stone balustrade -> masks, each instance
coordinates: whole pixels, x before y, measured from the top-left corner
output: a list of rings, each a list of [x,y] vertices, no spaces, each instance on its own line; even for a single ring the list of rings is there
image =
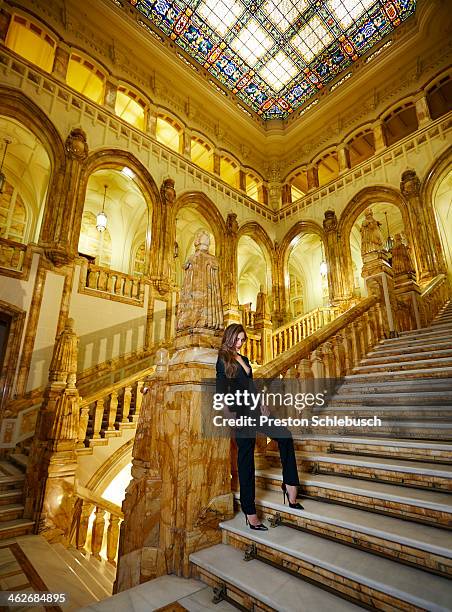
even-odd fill
[[[23,272],[27,251],[27,246],[23,244],[3,238],[0,238],[0,268],[19,273]]]
[[[446,275],[440,274],[431,281],[422,291],[421,296],[425,320],[425,324],[427,325],[431,322],[448,299],[450,299],[450,287]]]
[[[245,356],[247,356],[251,363],[263,364],[262,348],[261,343],[261,335],[247,332],[247,341],[241,349]]]
[[[120,529],[120,525],[124,517],[121,508],[117,505],[103,498],[84,487],[78,486],[75,493],[76,497],[71,534],[72,542],[78,550],[84,550],[89,553],[95,558],[100,560],[103,555],[109,563],[116,566]],[[90,518],[94,511],[94,518],[90,528]]]
[[[139,418],[142,402],[142,390],[148,376],[153,372],[154,366],[136,375],[122,380],[118,383],[105,387],[100,391],[80,400],[80,408],[79,430],[77,440],[77,449],[94,446],[99,440],[118,435],[122,428],[135,428]]]
[[[273,345],[273,356],[274,358],[286,351],[305,338],[315,332],[335,319],[339,312],[337,308],[321,307],[313,310],[301,316],[297,319],[275,330],[272,337]]]
[[[90,293],[100,297],[142,305],[144,301],[144,290],[145,284],[142,278],[88,263],[85,258],[81,270],[79,291],[82,293]]]
[[[242,319],[242,324],[246,329],[250,328],[254,328],[255,318],[255,311],[251,310],[250,304],[242,304],[244,305],[239,305],[239,309],[241,313]]]
[[[270,379],[285,375],[295,368],[302,378],[338,378],[350,373],[370,349],[382,339],[390,334],[383,307],[376,297],[370,297],[363,300],[358,304],[325,325],[320,327],[305,338],[280,352],[273,360],[261,367],[256,372],[255,377]]]

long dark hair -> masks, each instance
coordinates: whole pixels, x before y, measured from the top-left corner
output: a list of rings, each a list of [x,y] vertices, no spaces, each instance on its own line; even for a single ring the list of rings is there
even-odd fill
[[[247,335],[243,325],[234,323],[229,325],[224,331],[222,342],[219,352],[219,358],[224,361],[226,377],[231,378],[235,377],[238,368],[238,364],[235,358],[236,351],[235,346],[238,336],[242,331],[245,336],[245,340],[247,339]]]

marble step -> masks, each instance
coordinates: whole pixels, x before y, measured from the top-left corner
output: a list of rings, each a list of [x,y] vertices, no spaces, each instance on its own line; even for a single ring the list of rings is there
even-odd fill
[[[301,602],[304,610],[311,610],[317,612],[352,612],[357,611],[361,608],[317,586],[256,560],[250,562],[243,559],[243,552],[225,544],[218,544],[190,554],[190,561],[200,579],[212,586],[225,583],[227,590],[227,594],[231,596],[246,609],[268,609],[283,612],[293,612],[300,609]]]
[[[24,472],[26,471],[28,463],[28,456],[24,454],[20,453],[16,453],[8,455],[8,460]]]
[[[380,344],[376,345],[372,350],[381,350],[389,349],[393,350],[401,348],[414,348],[420,346],[435,346],[439,343],[446,342],[450,342],[451,335],[448,330],[447,333],[441,332],[432,333],[430,336],[412,337],[414,338],[405,337],[391,338],[383,340]]]
[[[95,569],[98,578],[106,589],[111,593],[113,584],[116,577],[116,569],[110,564],[103,559],[97,559],[89,553],[84,551],[78,550],[71,546],[70,550],[71,554],[78,559],[81,563],[88,564]]]
[[[112,589],[110,584],[110,589],[105,588],[102,579],[98,577],[98,571],[85,559],[86,563],[83,563],[78,557],[73,555],[71,549],[66,549],[60,542],[52,545],[57,554],[61,557],[63,563],[65,563],[77,576],[82,582],[87,590],[92,594],[95,599],[100,600],[112,595]]]
[[[356,404],[344,403],[343,405],[339,404],[330,404],[314,412],[317,414],[327,414],[336,413],[339,415],[348,414],[355,416],[370,417],[374,415],[393,418],[410,416],[413,417],[426,417],[430,416],[445,417],[452,419],[452,405],[412,405],[408,406],[396,405],[390,405],[366,406],[362,404]]]
[[[368,357],[360,361],[359,367],[378,365],[387,365],[389,366],[407,361],[411,363],[421,361],[445,358],[450,358],[452,361],[452,342],[449,348],[434,350],[427,350],[407,353],[394,352],[394,354],[390,356],[385,355],[381,356],[374,353],[368,353]]]
[[[301,451],[339,453],[349,452],[361,455],[375,455],[381,458],[417,459],[431,463],[438,462],[446,462],[449,466],[452,453],[452,443],[448,444],[435,441],[406,440],[398,438],[388,438],[376,441],[374,437],[328,435],[320,434],[310,435],[302,434],[293,436],[295,449]],[[278,449],[275,441],[270,441],[270,448]]]
[[[399,337],[403,338],[407,337],[428,336],[431,334],[439,333],[444,329],[447,333],[447,329],[452,331],[452,324],[448,322],[443,322],[436,325],[413,330],[399,332]]]
[[[308,471],[314,474],[326,472],[333,472],[339,476],[343,475],[372,480],[376,478],[392,483],[417,486],[429,489],[441,489],[452,493],[452,465],[437,465],[433,463],[404,460],[396,458],[392,459],[385,459],[348,454],[332,453],[317,453],[301,452],[296,449],[296,455],[299,471]],[[268,450],[265,455],[270,461],[272,466],[280,467],[279,451]]]
[[[436,357],[429,359],[422,359],[414,360],[408,359],[401,361],[386,361],[386,363],[370,364],[369,363],[361,364],[353,369],[353,374],[358,374],[378,372],[390,373],[395,372],[408,371],[424,369],[445,368],[452,366],[452,356],[446,357]]]
[[[443,392],[444,398],[448,400],[452,397],[452,381],[448,378],[440,377],[436,378],[409,379],[407,373],[402,373],[399,375],[390,374],[386,380],[377,380],[382,378],[382,374],[369,374],[356,376],[350,375],[344,378],[344,381],[337,391],[336,395],[349,393],[354,394],[360,393],[369,394],[384,393],[389,394],[402,393],[417,394],[421,395],[425,393],[438,392]],[[441,370],[438,374],[442,374]]]
[[[422,354],[444,350],[448,351],[452,349],[452,340],[442,338],[444,339],[429,343],[421,342],[413,346],[405,347],[388,347],[383,344],[376,345],[373,349],[367,353],[367,358],[379,358],[383,359],[387,356],[392,356],[396,357],[406,355],[413,355]]]
[[[322,426],[316,425],[309,425],[303,426],[303,432],[313,434],[320,428],[324,434],[331,435],[346,435],[382,437],[398,437],[406,439],[412,439],[452,441],[452,425],[450,419],[441,420],[441,419],[426,418],[423,420],[392,420],[380,418],[381,424],[374,425],[374,424],[369,425],[360,423],[346,422],[344,414],[337,417],[342,420],[327,422],[321,422]],[[349,415],[349,418],[358,418],[358,415]]]
[[[407,604],[431,611],[445,610],[452,599],[452,582],[445,577],[432,575],[419,569],[402,565],[391,559],[384,559],[369,552],[348,547],[341,543],[328,540],[313,534],[299,531],[284,525],[262,532],[249,529],[246,525],[242,515],[236,515],[233,519],[219,523],[226,536],[226,543],[242,551],[252,543],[256,546],[256,554],[272,561],[282,568],[288,566],[298,573],[320,583],[327,582],[336,592],[353,594],[362,603],[378,609],[403,609]]]
[[[24,509],[23,505],[19,503],[6,503],[0,506],[0,522],[9,521],[17,519],[22,518]]]
[[[302,528],[312,533],[332,539],[348,545],[355,545],[372,552],[381,553],[392,558],[412,564],[417,567],[452,576],[452,533],[437,528],[345,506],[311,499],[300,499],[303,510],[292,509],[283,503],[281,491],[257,488],[255,497],[258,514],[268,519],[280,515],[283,521]],[[237,504],[240,504],[240,493],[234,493]]]
[[[407,387],[398,384],[395,388],[391,384],[392,392],[383,385],[374,386],[370,392],[367,392],[367,386],[363,388],[359,387],[350,388],[350,386],[343,386],[338,390],[339,392],[331,397],[330,403],[338,405],[362,405],[369,406],[390,405],[406,407],[415,406],[444,405],[446,408],[452,405],[452,391],[440,389],[437,391],[424,390],[418,385],[414,385],[410,382],[409,390],[403,391],[399,390]]]
[[[439,325],[452,325],[452,315],[448,314],[449,315],[443,315],[434,320],[431,324],[431,327],[435,327]]]
[[[22,500],[23,494],[22,490],[14,489],[12,490],[0,491],[0,509],[5,505],[13,503],[21,502]]]
[[[36,535],[28,535],[20,537],[16,540],[28,562],[32,566],[34,571],[38,574],[46,586],[49,592],[58,593],[67,593],[67,603],[61,608],[66,612],[74,612],[97,601],[97,598],[88,590],[72,568],[69,567],[56,552],[54,548],[42,536]]]
[[[407,383],[414,379],[429,380],[437,378],[442,379],[452,377],[452,367],[446,366],[439,368],[430,366],[425,368],[420,367],[402,371],[388,371],[354,374],[350,374],[344,377],[345,382],[350,383],[356,382],[361,383],[377,381],[379,380],[387,384],[393,382],[402,381]],[[452,381],[449,381],[449,388],[452,389]]]
[[[5,475],[0,476],[0,492],[6,491],[17,490],[22,491],[24,483],[24,475],[22,474],[21,476],[17,476],[13,475],[9,476]]]
[[[0,541],[3,546],[4,540],[28,534],[32,532],[34,525],[34,521],[21,518],[0,522]]]
[[[317,497],[325,498],[337,502],[345,502],[369,511],[379,511],[393,514],[405,519],[414,519],[433,524],[441,525],[452,529],[452,497],[447,493],[429,491],[405,487],[398,485],[374,482],[366,480],[353,479],[342,476],[320,475],[314,475],[307,473],[299,473],[301,495],[306,494]],[[282,482],[281,470],[270,468],[263,470],[256,470],[256,484],[262,488],[279,490]]]

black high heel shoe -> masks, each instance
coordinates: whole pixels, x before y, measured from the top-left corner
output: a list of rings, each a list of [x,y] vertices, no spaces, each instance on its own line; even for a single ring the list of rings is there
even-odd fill
[[[250,528],[254,530],[267,531],[268,529],[268,527],[263,524],[253,525],[250,523],[249,522],[248,517],[245,513],[246,523]]]
[[[297,502],[293,503],[290,502],[288,493],[286,489],[286,484],[282,482],[281,487],[283,492],[283,496],[284,504],[286,504],[286,497],[287,495],[287,500],[290,508],[303,510],[304,508],[301,504]]]

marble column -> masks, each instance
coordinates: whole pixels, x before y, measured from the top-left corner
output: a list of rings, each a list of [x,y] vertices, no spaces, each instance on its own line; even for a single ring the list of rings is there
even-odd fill
[[[246,192],[246,173],[241,167],[239,170],[239,189],[245,192]]]
[[[318,169],[317,165],[309,165],[306,171],[307,175],[307,179],[308,191],[314,190],[315,189],[319,187],[319,184]]]
[[[184,157],[191,160],[191,147],[192,131],[187,128],[185,128],[182,135],[182,153]]]
[[[342,174],[346,172],[350,169],[350,154],[348,146],[344,143],[341,143],[337,148],[337,152],[339,168],[339,174]]]
[[[381,120],[377,120],[372,126],[374,136],[375,148],[375,153],[379,153],[386,148],[386,141],[383,122]]]
[[[157,125],[157,119],[158,115],[156,107],[154,105],[150,105],[148,109],[148,134],[154,139],[156,139]]]
[[[53,62],[52,75],[54,77],[65,83],[66,81],[68,67],[70,55],[70,47],[64,43],[60,41],[57,46],[55,50],[54,63]]]
[[[116,103],[118,88],[118,81],[109,75],[105,83],[104,102],[104,106],[109,110],[115,114]]]
[[[444,272],[446,268],[432,203],[426,201],[421,197],[420,180],[414,170],[407,170],[402,174],[400,186],[401,191],[408,204],[410,218],[412,230],[413,244],[420,284],[424,284],[439,274]]]
[[[282,205],[283,207],[288,204],[292,203],[292,199],[291,186],[290,184],[284,184],[282,187]]]
[[[350,298],[353,292],[353,275],[351,270],[345,264],[344,252],[338,230],[338,221],[334,210],[327,210],[324,214],[323,226],[325,233],[325,253],[327,265],[327,269],[330,300],[332,304],[337,304],[345,300]]]
[[[85,132],[80,128],[73,128],[66,140],[65,145],[66,158],[62,175],[57,177],[57,183],[49,198],[44,214],[39,244],[44,250],[46,255],[56,265],[63,265],[69,263],[77,254],[82,211],[77,209],[77,199],[82,165],[88,154],[88,148]]]
[[[423,91],[416,96],[415,100],[415,104],[416,114],[418,122],[418,127],[421,128],[428,124],[432,121],[428,104],[426,97]]]
[[[231,323],[236,323],[241,322],[241,317],[239,309],[237,289],[238,285],[237,270],[238,228],[237,215],[234,213],[229,213],[226,222],[226,232],[224,260],[222,268],[224,277],[223,286],[223,299],[225,322],[225,327]]]
[[[216,175],[220,176],[221,168],[220,159],[221,161],[221,152],[217,149],[215,149],[213,155],[213,171]]]

